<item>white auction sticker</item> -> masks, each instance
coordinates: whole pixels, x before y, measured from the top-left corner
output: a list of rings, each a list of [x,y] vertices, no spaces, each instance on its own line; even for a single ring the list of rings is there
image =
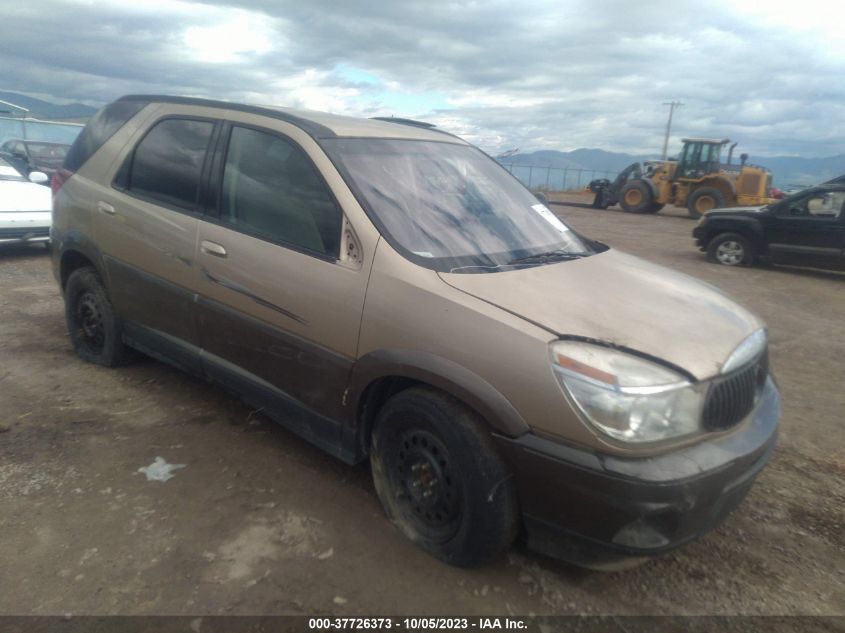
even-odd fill
[[[561,232],[566,232],[570,230],[567,226],[560,221],[558,217],[543,204],[536,204],[531,207],[535,211],[555,228]]]

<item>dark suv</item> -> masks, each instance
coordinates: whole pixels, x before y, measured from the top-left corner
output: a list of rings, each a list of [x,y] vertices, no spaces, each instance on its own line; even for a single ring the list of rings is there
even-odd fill
[[[845,182],[834,181],[806,189],[768,206],[724,209],[717,209],[706,214],[692,232],[699,248],[705,252],[712,261],[728,266],[751,265],[761,257],[775,263],[841,270],[845,270]]]

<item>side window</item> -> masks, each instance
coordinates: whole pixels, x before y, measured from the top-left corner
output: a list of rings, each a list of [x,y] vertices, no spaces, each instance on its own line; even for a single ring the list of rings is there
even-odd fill
[[[784,204],[776,214],[783,217],[800,218],[824,218],[828,219],[840,217],[843,211],[843,205],[845,205],[845,191],[816,191]]]
[[[133,152],[128,177],[122,168],[117,180],[124,176],[127,190],[137,196],[158,201],[165,204],[191,210],[196,207],[201,173],[214,125],[210,122],[184,119],[166,119],[156,124],[143,138]]]
[[[64,162],[64,167],[71,171],[76,171],[112,136],[144,107],[149,103],[145,101],[117,101],[106,106],[96,113],[77,137],[68,152]]]
[[[322,179],[303,151],[284,139],[273,134],[236,126],[232,128],[223,176],[220,211],[220,219],[224,222],[275,241],[287,243],[326,255],[337,256],[339,247],[341,214]]]

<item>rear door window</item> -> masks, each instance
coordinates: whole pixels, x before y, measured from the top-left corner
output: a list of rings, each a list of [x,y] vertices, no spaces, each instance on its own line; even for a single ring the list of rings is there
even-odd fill
[[[275,134],[234,125],[231,132],[223,173],[220,210],[220,220],[240,230],[270,240],[328,256],[337,257],[339,249],[341,214],[332,196],[317,170],[302,150],[291,142]]]
[[[149,130],[128,159],[128,168],[118,175],[118,180],[125,178],[125,189],[135,196],[181,209],[192,210],[196,208],[202,170],[214,127],[213,122],[179,118],[161,120]]]

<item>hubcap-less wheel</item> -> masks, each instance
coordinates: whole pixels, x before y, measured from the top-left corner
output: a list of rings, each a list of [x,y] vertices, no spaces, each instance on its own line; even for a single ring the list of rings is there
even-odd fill
[[[103,350],[105,339],[105,333],[102,316],[96,299],[90,292],[86,292],[78,299],[76,307],[76,317],[79,330],[79,337],[91,351],[97,353]]]
[[[625,200],[627,204],[633,207],[638,205],[642,202],[643,198],[642,192],[636,189],[631,189],[625,193]]]
[[[735,241],[725,241],[718,246],[716,250],[716,259],[723,264],[732,266],[740,264],[744,259],[745,255],[745,251],[742,245]]]
[[[716,201],[711,197],[706,195],[702,196],[696,200],[695,206],[697,213],[703,214],[715,208],[716,206]]]
[[[454,536],[460,522],[462,507],[461,493],[452,476],[449,454],[443,443],[434,435],[426,431],[413,429],[403,434],[393,463],[388,466],[392,471],[391,475],[399,482],[401,491],[398,500],[407,519],[413,522],[418,530],[432,540],[444,541]]]

